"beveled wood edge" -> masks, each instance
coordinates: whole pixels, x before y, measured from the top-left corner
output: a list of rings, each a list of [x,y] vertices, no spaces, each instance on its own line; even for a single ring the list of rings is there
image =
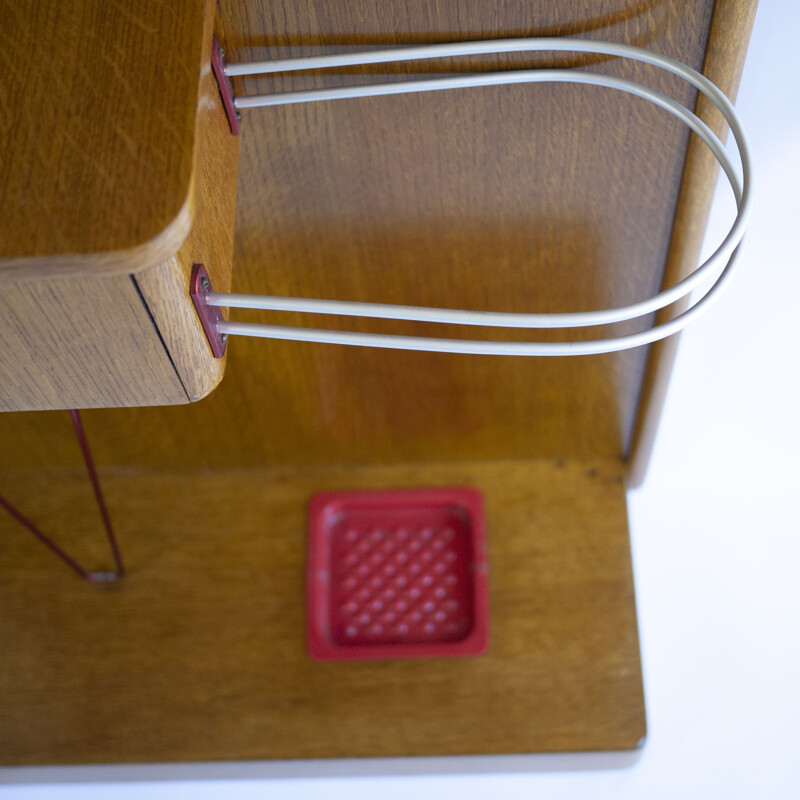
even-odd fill
[[[231,135],[209,61],[204,59],[199,79],[192,172],[195,229],[191,230],[177,252],[165,261],[131,276],[169,354],[173,365],[190,402],[196,402],[210,394],[221,382],[226,368],[227,354],[219,360],[212,354],[189,297],[189,281],[193,263],[200,260],[206,264],[212,281],[218,291],[228,292],[231,288],[233,237],[239,138]],[[210,52],[212,35],[218,23],[208,9],[205,16],[203,37],[208,46],[204,52]],[[210,241],[229,241],[225,233],[230,235],[229,246],[223,254]],[[214,105],[207,102],[212,92],[215,98]],[[211,189],[225,187],[217,193]],[[209,176],[219,176],[209,182]]]
[[[181,247],[190,232],[194,215],[192,196],[194,192],[194,179],[188,189],[187,199],[171,223],[157,236],[132,249],[90,254],[72,254],[23,258],[18,257],[0,260],[0,281],[50,278],[101,277],[132,274],[143,271],[166,261]]]
[[[184,279],[184,273],[179,263],[179,254],[164,263],[130,276],[151,319],[189,402],[194,403],[206,397],[221,383],[227,365],[227,351],[221,359],[215,358],[197,318],[195,310],[188,298],[188,283]]]
[[[662,289],[673,285],[691,272],[697,265],[714,194],[719,165],[705,146],[693,136],[689,143],[674,220],[672,236],[665,266]],[[644,481],[654,445],[680,338],[679,333],[651,345],[645,370],[630,449],[626,458],[626,484],[629,489],[638,488]],[[759,0],[732,0],[715,4],[702,72],[732,100],[736,97]],[[728,130],[719,111],[701,95],[694,111],[719,135],[724,135]],[[672,314],[663,310],[656,316],[656,324],[666,321]],[[680,305],[674,313],[679,313],[686,308],[687,302]]]

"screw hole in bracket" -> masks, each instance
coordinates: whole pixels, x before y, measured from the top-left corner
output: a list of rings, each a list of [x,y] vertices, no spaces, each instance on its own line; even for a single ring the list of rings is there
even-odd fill
[[[225,355],[227,335],[220,333],[217,329],[217,324],[224,320],[220,307],[209,305],[206,301],[206,297],[213,289],[205,265],[198,263],[193,265],[190,284],[190,295],[213,354],[215,358],[221,358]]]
[[[239,136],[239,121],[241,117],[235,106],[233,89],[231,81],[226,72],[224,56],[224,52],[216,36],[212,40],[211,66],[215,76],[232,134]]]

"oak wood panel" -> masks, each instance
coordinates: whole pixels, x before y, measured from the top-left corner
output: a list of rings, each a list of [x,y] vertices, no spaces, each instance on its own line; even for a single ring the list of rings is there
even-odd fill
[[[60,3],[3,1],[0,5],[0,69],[4,77],[0,89],[0,269],[3,276],[129,272],[163,262],[179,248],[191,225],[190,189],[197,89],[203,53],[203,25],[214,4],[209,0],[137,0],[120,5],[97,0],[66,0]]]
[[[638,290],[630,259],[641,265],[639,243],[651,254],[652,290],[661,279],[655,263],[666,258],[673,208],[660,194],[677,196],[683,153],[678,146],[667,159],[671,136],[684,136],[634,101],[588,90],[566,106],[545,90],[534,98],[521,92],[512,105],[485,94],[439,93],[415,108],[414,125],[391,107],[325,104],[304,109],[252,112],[244,120],[234,276],[235,290],[293,292],[348,297],[514,309],[558,307],[615,292],[632,297]],[[627,453],[641,382],[643,353],[550,361],[351,351],[343,348],[234,339],[226,379],[207,400],[192,408],[93,412],[86,417],[101,464],[172,468],[289,463],[416,460],[505,456]],[[674,54],[722,78],[732,66],[722,57],[726,40],[744,42],[747,32],[736,24],[721,27],[707,56],[702,51],[712,5],[647,3],[540,6],[469,4],[463,8],[463,30],[440,19],[429,36],[420,31],[433,15],[452,12],[392,3],[320,23],[285,5],[223,7],[222,26],[232,58],[315,51],[360,42],[378,44],[510,34],[574,35],[584,30],[601,38],[619,38]],[[73,463],[71,446],[61,447],[63,421],[56,415],[2,415],[0,433],[10,444],[0,456],[0,468]],[[541,150],[529,186],[523,179],[525,158]],[[501,110],[517,128],[505,134],[490,112]],[[528,275],[516,275],[511,257],[521,253]],[[217,443],[212,450],[197,432],[214,430]],[[654,228],[651,223],[659,201],[665,216]],[[416,152],[428,160],[421,169],[412,164]],[[325,213],[348,225],[324,225]],[[498,164],[483,195],[481,181]],[[384,16],[402,15],[394,29]],[[414,211],[420,200],[430,221]],[[292,77],[298,86],[318,77]],[[391,192],[377,179],[391,179]],[[477,164],[481,147],[488,157]]]
[[[535,86],[454,92],[251,111],[243,122],[234,265],[234,290],[508,310],[579,309],[631,300],[651,292],[661,280],[687,134],[640,101],[592,88]],[[621,455],[630,434],[645,352],[573,359],[512,359],[353,350],[345,347],[233,340],[226,379],[199,407],[96,416],[91,421],[100,462],[177,468],[187,464],[256,466],[267,463],[362,462],[543,455]],[[710,4],[629,3],[579,4],[423,4],[398,2],[377,4],[222,3],[221,12],[230,60],[371,45],[496,36],[581,33],[644,44],[701,65]],[[31,442],[43,433],[45,422],[2,419],[19,441]],[[382,330],[442,333],[441,328],[386,323]],[[213,428],[218,444],[212,453],[195,433]],[[473,68],[529,63],[516,57],[510,61],[480,60]],[[321,80],[316,75],[287,77],[285,83],[296,87]],[[438,63],[423,70],[450,70],[455,65]],[[604,62],[596,68],[619,70],[621,65]],[[359,74],[325,80],[365,80]]]
[[[50,553],[6,516],[0,517],[0,636],[4,646],[0,675],[0,758],[7,764],[118,762],[627,749],[638,747],[646,731],[621,463],[615,462],[464,462],[351,469],[330,468],[236,471],[207,474],[103,474],[103,482],[129,571],[122,585],[105,591],[76,580]],[[316,663],[307,658],[304,643],[305,506],[314,492],[337,488],[472,484],[486,495],[492,643],[481,657],[377,662]],[[108,558],[84,477],[54,473],[6,478],[3,493],[89,566],[106,564]]]
[[[28,121],[2,135],[28,135],[24,147],[1,151],[8,165],[3,225],[15,225],[15,236],[0,235],[0,256],[11,256],[0,265],[0,290],[7,323],[0,332],[0,406],[3,410],[185,403],[209,392],[221,378],[225,363],[212,358],[188,295],[188,274],[194,261],[207,260],[220,288],[229,288],[238,141],[231,136],[209,64],[213,19],[212,4],[174,8],[152,3],[104,13],[96,4],[86,3],[47,20],[40,34],[50,49],[44,61],[25,71],[34,75],[17,111]],[[149,54],[157,60],[174,32],[160,17],[178,12],[181,36],[168,42],[194,62],[163,61],[158,68],[180,70],[166,92],[147,82],[155,79],[141,55],[138,26],[151,43]],[[37,134],[28,129],[43,100],[43,79],[59,67],[63,81],[56,81],[49,100],[61,103],[57,113],[46,104]],[[125,85],[123,91],[114,79],[96,83],[87,96],[75,97],[97,70],[105,69]],[[178,216],[160,232],[154,229],[174,199],[180,206]],[[149,228],[157,234],[152,241],[130,251],[130,237]],[[99,94],[103,99],[93,115],[75,115],[86,101],[94,102]],[[88,41],[85,49],[65,54],[73,35]],[[92,170],[61,178],[76,171],[75,158],[92,165]],[[9,79],[9,92],[21,78],[21,60]],[[191,126],[181,125],[182,106],[192,109]],[[63,260],[84,260],[80,276]],[[171,255],[167,262],[151,267],[153,254]],[[50,138],[52,123],[67,143]],[[137,272],[136,276],[117,274],[121,268]],[[114,60],[105,50],[114,41]],[[24,226],[14,215],[25,212]],[[27,159],[27,179],[20,175]],[[23,268],[20,252],[29,254]],[[23,13],[37,13],[32,4]],[[95,184],[102,178],[105,193]],[[177,103],[172,92],[182,92]],[[160,162],[170,160],[168,171]]]
[[[136,274],[134,278],[168,350],[190,399],[195,401],[211,392],[224,375],[226,357],[218,360],[213,356],[188,293],[192,264],[204,262],[216,291],[230,291],[239,139],[231,134],[216,82],[208,63],[214,19],[208,14],[204,36],[204,64],[198,93],[196,134],[192,178],[192,192],[194,211],[191,231],[179,251],[165,263]]]
[[[678,123],[635,99],[585,87],[518,86],[246,111],[243,121],[233,289],[246,292],[502,310],[579,310],[628,302],[650,295],[661,283],[688,135]],[[442,458],[621,455],[628,446],[647,351],[578,359],[528,360],[360,350],[350,348],[234,339],[231,345],[228,378],[203,409],[223,441],[218,452],[221,464],[364,462]],[[230,60],[306,54],[363,46],[590,30],[593,36],[636,42],[676,56],[698,67],[702,64],[711,3],[516,4],[338,3],[223,3],[221,9]],[[395,80],[398,68],[386,65],[327,77],[315,74],[239,82],[243,92],[363,81],[382,75]],[[326,320],[322,325],[435,335],[486,336],[485,330],[458,331],[437,326]],[[471,59],[469,68],[482,69],[544,63],[540,57]],[[589,67],[637,77],[654,77],[645,67],[606,61]],[[466,68],[445,61],[412,66],[421,76]],[[654,84],[692,104],[693,92],[657,75]],[[286,316],[235,311],[234,319],[286,321]]]
[[[687,153],[672,239],[664,276],[664,287],[672,285],[684,277],[697,265],[713,197],[719,165],[704,145],[692,136]],[[716,4],[703,71],[730,99],[735,99],[745,59],[757,7],[755,0],[737,0]],[[680,336],[674,336],[651,346],[641,394],[631,448],[628,484],[631,488],[642,485],[655,439]],[[718,110],[704,96],[700,96],[695,110],[723,139],[727,131],[727,125]],[[666,314],[660,311],[657,320],[666,320]],[[684,302],[678,306],[682,310],[687,306]]]
[[[0,297],[0,411],[33,408],[82,408],[135,405],[149,403],[186,404],[188,397],[130,276],[112,276],[103,277],[14,281],[3,283]],[[2,439],[11,461],[19,454],[14,446],[17,441],[13,424]]]

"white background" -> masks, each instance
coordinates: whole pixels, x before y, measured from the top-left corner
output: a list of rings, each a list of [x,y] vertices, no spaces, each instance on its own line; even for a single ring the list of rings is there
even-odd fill
[[[322,766],[329,777],[319,778],[320,765],[230,765],[226,773],[200,766],[170,771],[0,770],[0,798],[9,799],[130,797],[269,798],[438,798],[639,798],[800,798],[800,564],[799,523],[800,385],[797,346],[800,335],[800,278],[797,239],[800,228],[800,95],[797,86],[797,31],[800,27],[800,4],[761,2],[737,104],[751,139],[757,169],[756,206],[739,274],[718,304],[685,332],[646,486],[629,496],[650,737],[636,765],[621,769],[577,769],[575,764],[516,760],[402,761],[369,765],[390,774],[379,777],[330,777],[331,772],[352,773],[352,765],[340,762]],[[731,204],[725,190],[715,205],[708,242],[720,242],[730,218]]]

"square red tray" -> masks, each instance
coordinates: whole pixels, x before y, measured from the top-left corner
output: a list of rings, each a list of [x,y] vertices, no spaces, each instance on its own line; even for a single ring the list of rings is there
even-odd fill
[[[378,659],[478,655],[488,647],[488,596],[483,504],[481,493],[468,487],[406,490],[318,493],[310,503],[307,566],[307,642],[310,655],[317,660]]]

